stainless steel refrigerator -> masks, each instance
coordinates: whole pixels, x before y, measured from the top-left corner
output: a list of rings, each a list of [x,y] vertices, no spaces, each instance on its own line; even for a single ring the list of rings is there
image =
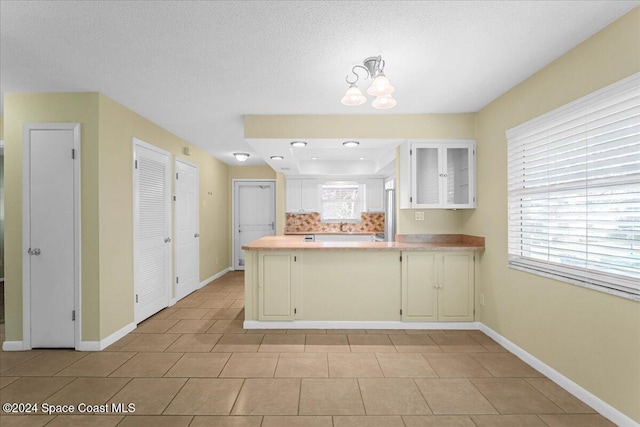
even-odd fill
[[[395,241],[396,227],[395,197],[395,190],[391,189],[387,189],[385,192],[385,241],[390,242]]]

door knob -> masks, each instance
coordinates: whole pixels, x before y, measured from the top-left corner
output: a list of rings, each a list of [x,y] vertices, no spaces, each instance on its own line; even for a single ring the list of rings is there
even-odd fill
[[[195,233],[194,236],[194,238],[198,238],[200,234],[199,233]]]
[[[171,242],[171,239],[172,238],[168,237],[164,239],[165,244],[166,243]]]
[[[28,250],[28,254],[37,256],[41,254],[41,249],[39,248],[34,248],[33,251],[30,247]]]

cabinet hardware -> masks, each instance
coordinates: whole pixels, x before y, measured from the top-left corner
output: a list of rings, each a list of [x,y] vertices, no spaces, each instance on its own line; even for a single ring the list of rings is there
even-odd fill
[[[402,256],[401,254],[399,258],[400,262],[402,262],[403,258],[402,260]]]
[[[179,283],[179,278],[180,277],[176,276],[176,283]]]
[[[298,257],[294,256],[294,262],[297,262],[297,258]]]
[[[74,309],[72,312],[72,321],[75,321],[76,316],[75,312],[76,313]]]
[[[75,159],[75,149],[71,149],[71,158],[74,159]]]
[[[404,314],[403,313],[402,309],[400,309],[400,315]]]
[[[173,196],[173,201],[176,201],[177,200],[176,196]]]
[[[136,294],[135,297],[135,302],[138,303],[138,294]]]
[[[294,314],[297,314],[297,310],[298,309],[294,308]]]

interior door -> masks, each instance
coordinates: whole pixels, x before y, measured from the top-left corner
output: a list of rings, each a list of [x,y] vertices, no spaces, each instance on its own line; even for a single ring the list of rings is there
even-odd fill
[[[175,164],[175,234],[176,240],[175,244],[176,250],[175,263],[176,273],[175,298],[180,299],[197,289],[199,282],[199,183],[198,166],[180,159],[176,159]]]
[[[275,181],[234,181],[234,270],[244,270],[245,263],[244,252],[241,248],[246,244],[265,236],[275,234]]]
[[[134,138],[134,168],[133,172],[134,186],[134,288],[135,320],[137,324],[169,305],[169,292],[171,280],[171,250],[170,169],[169,153],[156,147]]]
[[[74,129],[53,130],[49,129],[31,129],[28,133],[27,147],[29,159],[29,181],[24,185],[29,187],[29,209],[28,216],[29,226],[28,247],[24,248],[28,258],[28,270],[30,285],[30,344],[31,348],[52,347],[75,347],[75,335],[74,324],[76,255],[74,189]]]

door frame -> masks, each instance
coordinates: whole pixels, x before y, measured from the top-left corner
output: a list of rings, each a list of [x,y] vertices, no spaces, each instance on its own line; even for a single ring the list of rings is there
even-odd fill
[[[199,180],[199,166],[198,164],[176,156],[174,159],[174,185],[173,192],[175,197],[177,188],[176,179],[177,169],[176,164],[179,162],[195,168],[197,173],[197,179],[195,184],[196,200],[196,207],[195,211],[196,217],[196,225],[197,233],[200,233],[200,226],[199,221],[200,217],[199,213],[200,203],[200,197],[199,193],[200,189]],[[195,288],[188,294],[179,299],[177,296],[177,290],[174,286],[174,293],[171,295],[170,304],[172,306],[180,300],[199,288],[200,284],[200,270],[200,239],[198,236],[196,268],[197,270],[198,281]],[[174,202],[173,207],[173,222],[177,221],[178,217],[177,212],[177,206]],[[178,271],[178,266],[176,262],[178,259],[177,253],[178,251],[176,246],[174,263],[176,272]],[[174,237],[176,244],[178,241],[178,229],[177,224],[174,224],[176,229]]]
[[[31,258],[26,251],[30,244],[31,237],[30,220],[31,207],[30,198],[31,194],[30,181],[31,166],[30,159],[31,144],[30,135],[31,130],[73,130],[73,145],[75,161],[73,174],[74,220],[74,303],[75,316],[74,329],[74,343],[75,349],[79,349],[81,345],[81,339],[82,313],[80,305],[81,297],[81,209],[81,193],[80,189],[81,183],[81,143],[80,139],[81,133],[81,123],[23,123],[23,151],[22,214],[22,232],[23,236],[22,247],[23,253],[22,257],[23,273],[22,295],[23,307],[22,342],[23,350],[31,350],[31,279],[30,275]]]
[[[273,183],[274,187],[274,222],[276,222],[276,229],[277,227],[277,186],[276,179],[232,179],[232,186],[231,190],[232,202],[231,206],[232,210],[232,214],[231,241],[232,257],[231,255],[231,270],[234,271],[236,270],[236,244],[235,240],[236,206],[236,199],[235,188],[236,182],[242,183],[243,182],[266,182]]]

